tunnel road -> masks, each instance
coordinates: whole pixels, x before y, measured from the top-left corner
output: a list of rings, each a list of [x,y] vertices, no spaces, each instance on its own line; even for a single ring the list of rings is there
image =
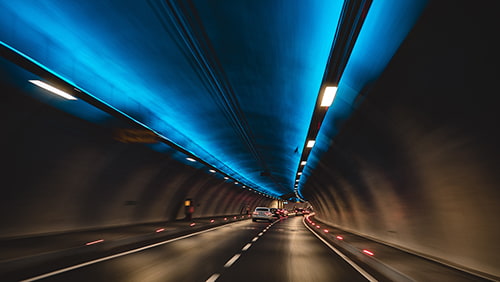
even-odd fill
[[[302,223],[302,217],[298,216],[279,220],[273,223],[244,221],[237,222],[203,232],[199,232],[192,236],[185,236],[146,247],[106,257],[71,267],[29,278],[23,281],[139,281],[143,282],[156,281],[211,281],[275,281],[374,281],[371,276],[360,269],[356,269],[313,235]]]

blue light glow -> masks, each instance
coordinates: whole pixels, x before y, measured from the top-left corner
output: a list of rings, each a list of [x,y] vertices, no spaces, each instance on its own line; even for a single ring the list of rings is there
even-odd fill
[[[354,102],[360,91],[379,77],[411,29],[427,4],[427,0],[402,1],[398,0],[388,0],[384,1],[373,1],[348,62],[339,83],[335,100],[326,115],[312,151],[310,155],[301,180],[301,184],[305,182],[311,171],[317,166],[322,154],[329,148],[331,141],[338,132],[340,124],[348,118],[354,110]],[[302,197],[299,186],[299,195]]]
[[[228,1],[222,8],[211,1],[193,1],[204,29],[205,38],[213,49],[206,49],[202,55],[211,64],[216,84],[206,78],[195,59],[170,23],[170,19],[149,1],[99,1],[27,0],[27,1],[0,1],[0,41],[19,50],[60,77],[154,131],[234,178],[276,196],[286,193],[292,187],[301,152],[294,153],[295,148],[304,144],[343,1],[263,1],[254,6],[254,0]],[[81,116],[95,122],[102,122],[99,117],[108,116],[82,106]],[[273,179],[260,177],[264,164],[279,182],[277,186]],[[64,108],[75,114],[79,110]],[[158,144],[151,148],[166,149]],[[238,117],[238,122],[231,115]]]

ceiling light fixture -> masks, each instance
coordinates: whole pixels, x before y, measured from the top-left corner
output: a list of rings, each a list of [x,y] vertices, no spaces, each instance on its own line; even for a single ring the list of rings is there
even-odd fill
[[[196,162],[196,160],[194,158],[188,157],[185,159],[191,162]]]
[[[299,164],[302,165],[306,165],[307,162],[305,161],[303,161]]]
[[[315,140],[309,140],[307,143],[306,147],[308,148],[312,148],[315,144]]]
[[[49,91],[59,96],[69,100],[78,100],[75,97],[57,88],[42,81],[38,80],[29,80],[30,83],[37,85],[37,86]]]
[[[321,105],[321,107],[329,107],[331,106],[336,95],[337,90],[337,86],[327,86],[324,91],[322,100]]]

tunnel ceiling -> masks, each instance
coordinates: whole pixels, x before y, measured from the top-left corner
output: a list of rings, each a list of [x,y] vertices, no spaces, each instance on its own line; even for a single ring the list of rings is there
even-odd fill
[[[95,123],[121,130],[125,128],[141,129],[136,141],[145,143],[153,149],[172,154],[190,165],[217,170],[217,175],[230,177],[234,181],[272,197],[290,198],[299,193],[308,171],[312,170],[333,136],[320,136],[324,114],[334,112],[346,119],[352,111],[356,98],[378,78],[425,7],[426,1],[292,1],[288,0],[274,1],[156,1],[90,0],[84,1],[24,0],[20,1],[0,1],[0,39],[2,73],[7,73],[13,86],[60,109]],[[78,100],[67,100],[52,96],[28,81],[39,80],[69,91]],[[337,95],[331,107],[320,109],[319,104],[325,86],[338,86]],[[140,141],[151,132],[159,142]],[[306,148],[308,139],[317,140],[314,148]],[[304,178],[297,178],[298,171],[304,171]]]

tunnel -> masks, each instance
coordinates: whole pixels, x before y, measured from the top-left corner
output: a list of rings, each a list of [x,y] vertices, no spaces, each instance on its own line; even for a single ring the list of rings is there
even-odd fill
[[[93,1],[0,1],[0,80],[2,92],[2,195],[0,199],[0,274],[8,281],[369,281],[500,281],[500,217],[500,132],[499,97],[495,90],[494,37],[488,28],[497,26],[492,1],[482,3],[445,0],[334,0],[205,1],[201,0]],[[259,206],[285,211],[268,222],[250,220]]]

